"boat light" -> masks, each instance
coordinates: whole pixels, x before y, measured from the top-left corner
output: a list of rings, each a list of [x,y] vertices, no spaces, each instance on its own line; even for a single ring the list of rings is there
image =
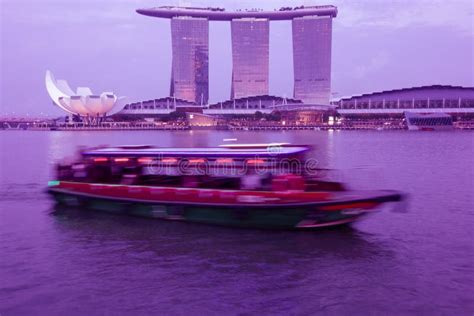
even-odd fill
[[[216,163],[221,164],[232,163],[233,161],[233,159],[231,158],[218,158],[220,159],[216,159]]]
[[[129,158],[115,158],[114,161],[119,163],[128,162],[129,160]]]
[[[177,159],[175,158],[165,158],[160,161],[163,163],[176,163],[177,161]]]
[[[188,163],[194,164],[205,163],[205,159],[199,158],[197,159],[191,159],[187,160],[190,162]]]
[[[247,162],[247,164],[260,164],[265,163],[265,160],[261,159],[248,159]]]
[[[93,158],[93,161],[98,163],[103,162],[107,162],[108,160],[108,158],[104,157],[99,157],[97,158]]]
[[[141,164],[148,164],[152,162],[153,160],[152,158],[142,157],[143,158],[139,158],[138,161]]]

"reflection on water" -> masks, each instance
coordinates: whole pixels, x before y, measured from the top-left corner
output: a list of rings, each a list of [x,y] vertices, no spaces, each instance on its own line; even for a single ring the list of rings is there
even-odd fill
[[[6,314],[219,314],[313,314],[317,313],[342,314],[471,314],[474,309],[473,290],[474,216],[472,212],[474,175],[471,159],[474,153],[471,133],[345,132],[322,132],[310,131],[249,133],[224,131],[140,132],[9,132],[0,132],[1,156],[0,195],[0,314]],[[394,210],[380,212],[353,226],[312,232],[295,232],[240,229],[121,216],[76,209],[56,208],[43,190],[51,175],[51,167],[55,160],[71,155],[77,146],[107,144],[151,144],[159,146],[214,146],[222,144],[223,138],[234,138],[247,143],[285,142],[314,145],[313,157],[324,167],[343,169],[342,178],[349,179],[353,186],[389,188],[409,194],[408,204],[398,204]]]
[[[386,247],[376,245],[376,242],[370,240],[371,235],[360,231],[350,226],[322,229],[316,232],[300,232],[265,230],[232,228],[209,225],[148,219],[111,214],[106,214],[78,208],[69,207],[61,205],[55,205],[51,213],[57,220],[56,227],[68,233],[92,236],[100,240],[105,240],[110,237],[110,228],[105,228],[112,223],[120,227],[113,237],[125,242],[133,241],[136,227],[142,234],[145,230],[150,241],[149,250],[163,255],[162,247],[169,247],[169,241],[186,244],[194,243],[193,239],[199,240],[195,245],[199,247],[184,247],[191,253],[202,256],[204,251],[210,252],[204,256],[210,259],[227,259],[225,252],[232,253],[238,252],[251,261],[253,256],[259,256],[273,249],[278,249],[285,258],[290,257],[296,259],[300,257],[312,259],[316,256],[337,255],[349,255],[362,258],[366,255],[384,252],[384,256],[390,252]],[[241,242],[228,248],[228,243],[234,244],[236,238]],[[181,247],[175,251],[182,251],[183,247]],[[167,254],[174,257],[173,252]]]
[[[189,311],[199,306],[199,310],[205,310],[201,303],[217,295],[220,299],[212,300],[213,306],[223,311],[227,308],[263,312],[268,309],[274,312],[282,312],[289,309],[283,304],[258,306],[261,300],[286,300],[290,298],[293,302],[289,305],[292,309],[300,304],[303,311],[320,307],[325,298],[343,307],[348,301],[339,297],[354,283],[365,282],[363,274],[370,271],[376,278],[388,274],[400,276],[399,262],[389,243],[379,240],[374,235],[349,227],[337,229],[324,229],[318,232],[305,233],[236,229],[187,223],[171,222],[97,213],[75,209],[56,209],[53,213],[55,220],[55,228],[66,243],[72,242],[78,251],[93,254],[94,271],[113,268],[128,274],[128,278],[137,278],[142,281],[147,277],[136,275],[151,269],[153,277],[160,284],[151,288],[157,289],[163,287],[182,298]],[[172,298],[167,295],[155,299],[156,303],[171,310]],[[85,264],[91,264],[91,259],[79,259],[71,263],[69,269],[80,269]],[[246,308],[239,307],[235,300],[246,302]],[[347,274],[353,275],[348,279],[344,279]]]

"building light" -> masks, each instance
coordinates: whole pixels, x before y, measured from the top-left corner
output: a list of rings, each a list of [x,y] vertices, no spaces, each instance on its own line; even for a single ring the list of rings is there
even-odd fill
[[[332,126],[333,124],[334,126],[334,117],[333,116],[329,116],[328,121],[328,125]]]

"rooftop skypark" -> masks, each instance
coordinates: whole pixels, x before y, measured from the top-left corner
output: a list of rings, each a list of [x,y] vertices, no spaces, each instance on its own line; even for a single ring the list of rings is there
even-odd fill
[[[241,18],[262,18],[272,20],[289,20],[300,17],[311,16],[324,16],[337,17],[337,7],[330,5],[323,5],[321,6],[302,6],[293,8],[289,7],[284,7],[270,11],[265,11],[261,9],[254,8],[250,9],[234,11],[227,11],[222,8],[207,7],[203,8],[189,7],[185,7],[163,6],[154,8],[138,9],[137,13],[144,15],[163,18],[170,18],[182,16],[186,16],[200,18],[205,18],[216,21],[228,21]]]

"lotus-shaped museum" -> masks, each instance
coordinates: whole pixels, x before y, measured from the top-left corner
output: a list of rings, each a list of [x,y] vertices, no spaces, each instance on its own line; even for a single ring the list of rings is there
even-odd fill
[[[46,88],[51,98],[56,105],[68,113],[85,117],[95,117],[115,114],[121,110],[125,105],[122,101],[125,97],[117,97],[113,92],[104,92],[99,95],[95,95],[89,87],[78,87],[75,93],[65,80],[55,80],[53,74],[48,70],[45,78]]]

